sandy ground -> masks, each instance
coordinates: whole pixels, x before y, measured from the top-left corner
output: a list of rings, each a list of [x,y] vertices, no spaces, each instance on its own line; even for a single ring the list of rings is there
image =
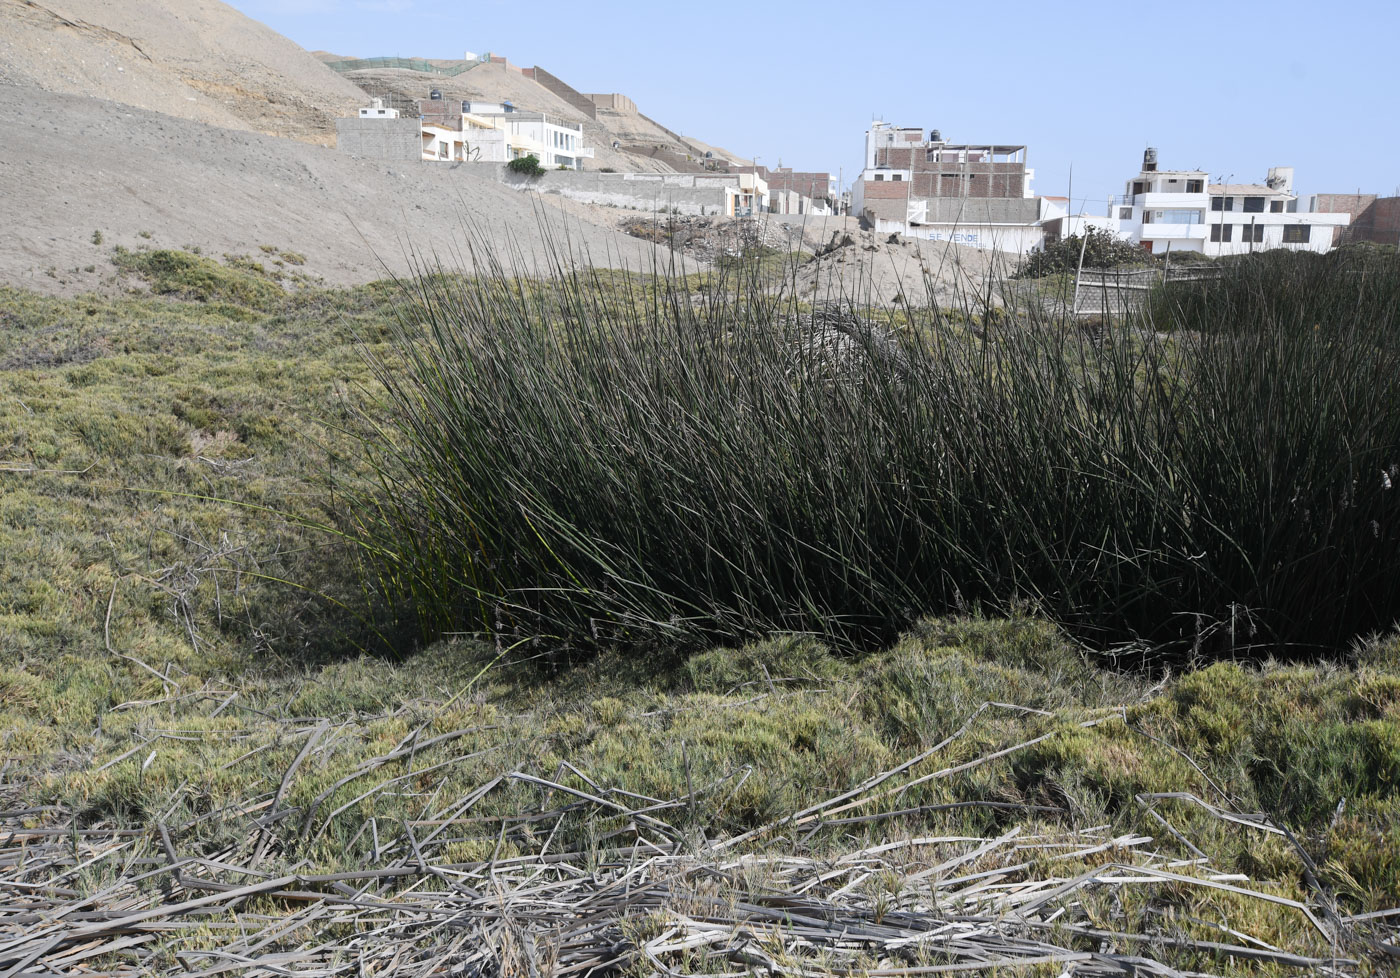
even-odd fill
[[[520,249],[528,266],[551,235],[590,257],[594,264],[649,268],[651,246],[615,230],[618,212],[577,207],[565,213],[552,198],[523,193],[473,176],[459,166],[358,160],[319,146],[198,123],[99,100],[0,84],[0,154],[0,208],[5,227],[0,239],[0,281],[52,293],[99,289],[110,275],[112,247],[199,247],[206,255],[254,254],[263,243],[306,255],[304,271],[333,284],[357,283],[408,270],[413,255],[456,262],[475,229],[498,250]]]
[[[484,243],[499,255],[514,254],[518,271],[536,271],[552,243],[594,264],[645,269],[653,267],[654,245],[619,232],[618,224],[635,214],[507,188],[454,165],[356,160],[317,143],[333,142],[334,121],[365,101],[365,93],[297,45],[217,0],[0,0],[0,211],[0,281],[56,294],[121,288],[110,259],[114,248],[195,247],[207,255],[262,255],[262,245],[306,256],[302,272],[331,284],[351,284],[409,271],[423,260],[470,268],[470,247]],[[818,252],[833,239],[850,241],[804,267],[796,285],[813,299],[840,290],[888,303],[903,294],[916,303],[929,274],[940,302],[987,274],[985,257],[950,246],[878,240],[842,217],[767,217],[789,244]],[[520,106],[583,122],[582,113],[515,69],[488,63],[451,80],[398,71],[365,74],[361,84],[415,94],[431,80],[450,98],[511,98]],[[585,123],[602,148],[594,166],[651,167],[657,163],[612,152],[601,123]],[[617,133],[628,138],[674,142],[650,120],[629,116]]]
[[[334,142],[335,118],[351,114],[364,98],[357,89],[289,39],[215,0],[5,0],[0,3],[0,81],[68,94],[93,96],[200,122],[329,144]]]
[[[641,269],[653,268],[653,245],[618,231],[618,224],[636,213],[518,191],[474,175],[463,166],[359,160],[320,146],[194,122],[100,100],[0,84],[0,131],[16,134],[0,142],[0,211],[6,218],[0,241],[0,281],[45,292],[67,293],[118,288],[110,258],[115,246],[196,248],[209,255],[242,254],[260,258],[262,244],[300,253],[308,260],[300,270],[331,284],[353,284],[409,271],[417,260],[471,268],[470,246],[484,243],[501,254],[519,253],[518,270],[536,271],[551,243],[595,265]],[[801,268],[796,285],[805,298],[819,300],[843,294],[883,304],[902,296],[914,305],[926,305],[926,277],[939,304],[962,304],[966,294],[980,294],[1000,262],[972,249],[863,233],[852,218],[772,215],[763,220],[805,250],[827,252]]]
[[[814,300],[849,298],[877,305],[904,303],[913,306],[939,306],[975,310],[987,304],[1002,305],[1002,285],[1016,266],[1017,257],[953,244],[900,237],[860,230],[854,218],[809,219],[805,236],[809,247],[814,246],[819,257],[798,269],[796,286],[801,296]]]

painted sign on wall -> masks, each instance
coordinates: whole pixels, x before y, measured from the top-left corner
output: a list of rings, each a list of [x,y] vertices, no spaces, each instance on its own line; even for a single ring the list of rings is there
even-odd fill
[[[980,234],[964,231],[945,232],[931,229],[927,234],[929,240],[936,241],[944,241],[976,247],[981,245]]]

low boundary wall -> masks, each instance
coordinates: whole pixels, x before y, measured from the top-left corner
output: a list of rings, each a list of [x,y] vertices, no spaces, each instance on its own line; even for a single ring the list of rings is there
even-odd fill
[[[559,195],[583,202],[634,210],[672,212],[693,216],[710,216],[728,214],[730,198],[739,190],[739,177],[719,174],[647,173],[605,173],[598,171],[550,170],[540,177],[530,178],[513,173],[503,164],[470,164],[473,171],[518,190]]]
[[[422,159],[422,128],[419,118],[379,119],[362,119],[357,117],[336,119],[337,138],[336,147],[339,152],[363,158],[405,161]]]

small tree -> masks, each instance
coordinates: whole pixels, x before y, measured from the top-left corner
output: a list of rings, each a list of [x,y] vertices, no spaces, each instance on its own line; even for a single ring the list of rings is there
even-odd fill
[[[535,177],[543,175],[546,171],[540,164],[539,158],[532,153],[523,157],[519,157],[511,160],[507,164],[507,168],[512,172],[526,176]]]
[[[1079,266],[1082,253],[1084,268],[1111,268],[1129,265],[1145,265],[1153,263],[1153,256],[1139,247],[1116,237],[1107,230],[1089,224],[1083,237],[1071,235],[1026,256],[1012,277],[1019,278],[1034,278],[1062,272],[1074,272]]]

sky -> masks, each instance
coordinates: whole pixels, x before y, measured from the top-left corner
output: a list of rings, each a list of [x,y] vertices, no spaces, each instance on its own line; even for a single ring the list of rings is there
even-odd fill
[[[1037,194],[1074,196],[1073,210],[1103,214],[1107,197],[1139,170],[1144,147],[1157,147],[1161,169],[1199,169],[1232,183],[1262,182],[1269,166],[1294,166],[1296,193],[1400,193],[1400,2],[1363,0],[1179,3],[850,0],[843,2],[556,3],[550,0],[230,0],[233,6],[304,46],[356,57],[389,56],[451,58],[489,50],[522,67],[540,65],[582,91],[623,92],[646,114],[670,128],[762,163],[841,174],[847,187],[861,165],[864,132],[873,120],[940,131],[950,142],[1025,144]]]

